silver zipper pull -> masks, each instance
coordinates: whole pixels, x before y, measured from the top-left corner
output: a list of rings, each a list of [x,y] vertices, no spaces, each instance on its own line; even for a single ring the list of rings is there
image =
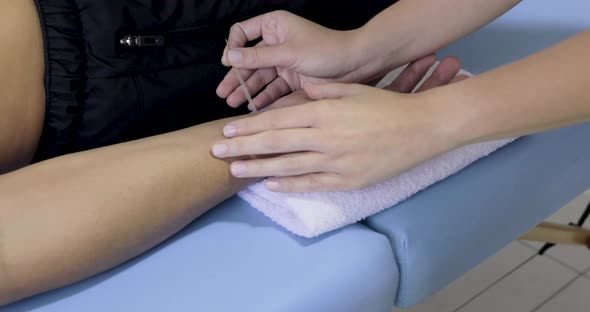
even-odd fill
[[[159,46],[163,46],[165,41],[163,36],[159,36],[137,35],[128,35],[121,39],[119,44],[129,47],[146,47]]]

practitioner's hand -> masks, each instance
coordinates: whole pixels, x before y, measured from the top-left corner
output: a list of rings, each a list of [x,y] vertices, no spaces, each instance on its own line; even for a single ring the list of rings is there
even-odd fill
[[[457,75],[461,68],[461,64],[458,59],[451,57],[446,57],[437,65],[432,74],[417,90],[416,88],[418,84],[422,80],[429,70],[436,63],[436,57],[434,54],[422,58],[409,64],[391,84],[384,89],[401,93],[422,92],[437,87],[446,85],[450,83],[457,82],[469,77],[465,75]],[[304,90],[299,90],[281,98],[273,103],[270,109],[274,109],[303,104],[314,101],[308,98]]]
[[[224,130],[229,139],[218,143],[212,148],[215,156],[223,158],[248,155],[282,155],[271,158],[234,162],[231,167],[232,175],[239,177],[275,177],[268,180],[267,187],[273,191],[286,192],[307,192],[357,189],[387,180],[429,159],[461,145],[449,125],[447,112],[431,91],[416,95],[406,95],[360,85],[336,84],[321,85],[306,85],[305,90],[308,96],[316,102],[273,110],[230,123]],[[442,77],[433,79],[426,88],[448,83],[451,78]],[[398,81],[391,85],[391,89],[405,88]],[[457,76],[454,81],[463,80],[465,76]]]
[[[301,90],[303,85],[307,83],[316,84],[330,82],[352,82],[365,83],[376,79],[398,66],[384,65],[386,61],[371,57],[371,52],[363,48],[359,31],[338,31],[329,29],[285,11],[274,11],[234,25],[231,29],[228,41],[229,43],[222,58],[223,64],[234,67],[220,84],[217,90],[219,97],[226,98],[229,106],[238,107],[246,101],[234,72],[240,68],[250,92],[255,94],[264,89],[254,100],[256,107],[260,109],[272,103],[292,91]],[[262,42],[252,48],[244,48],[248,42],[262,38]],[[389,65],[393,60],[387,60]],[[363,42],[368,38],[362,38]]]

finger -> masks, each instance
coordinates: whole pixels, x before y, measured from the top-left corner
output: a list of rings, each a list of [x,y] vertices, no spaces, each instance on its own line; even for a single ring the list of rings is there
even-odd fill
[[[223,130],[224,135],[229,138],[239,136],[245,136],[267,131],[294,128],[303,128],[315,126],[316,121],[316,116],[312,103],[302,105],[270,110],[253,116],[233,121],[227,124]]]
[[[289,129],[281,130],[269,131],[253,135],[240,137],[222,141],[215,144],[212,149],[212,154],[218,158],[228,158],[253,155],[263,155],[280,154],[307,151],[318,151],[322,146],[325,141],[320,131],[316,129]]]
[[[245,82],[247,88],[251,95],[258,93],[259,91],[273,81],[277,76],[277,71],[273,68],[266,68],[255,71]],[[244,91],[241,87],[237,87],[227,98],[227,102],[229,106],[233,107],[237,107],[246,102],[247,98]]]
[[[433,53],[416,61],[409,64],[395,80],[388,86],[384,88],[391,91],[403,93],[411,93],[415,88],[418,84],[424,77],[430,68],[436,63],[436,57]]]
[[[268,190],[275,192],[294,193],[303,192],[315,192],[338,191],[346,190],[347,189],[342,181],[342,177],[337,174],[331,173],[314,173],[296,177],[274,178],[270,179],[265,183]]]
[[[299,90],[281,98],[276,101],[272,104],[271,109],[283,108],[286,107],[304,104],[308,103],[313,101],[307,97],[305,91],[301,90]]]
[[[271,104],[283,96],[291,91],[291,89],[287,82],[281,77],[278,77],[273,81],[259,94],[256,97],[253,101],[253,105],[256,106],[256,109],[261,109]],[[249,107],[250,110],[255,110],[251,107]]]
[[[432,74],[416,92],[422,92],[431,89],[449,84],[451,81],[457,74],[460,71],[461,67],[460,61],[454,57],[448,57],[443,59],[437,67]]]
[[[322,169],[326,162],[325,155],[315,152],[305,152],[303,153],[290,154],[271,158],[246,161],[237,161],[232,163],[230,167],[230,171],[234,177],[241,178],[253,178],[278,177],[295,176],[323,171]]]
[[[332,83],[328,84],[323,84],[319,85],[313,84],[308,84],[304,85],[304,89],[308,97],[313,100],[331,99],[335,99],[339,98],[352,96],[357,94],[370,87],[357,84]]]
[[[244,79],[249,79],[257,70],[242,69],[232,68],[226,75],[222,81],[219,85],[216,91],[217,95],[221,98],[227,98],[240,87],[240,83],[235,72],[238,70]]]
[[[227,39],[227,44],[224,50],[222,58],[222,64],[229,67],[230,63],[228,59],[228,55],[229,49],[241,48],[245,47],[248,42],[258,39],[262,36],[262,26],[265,20],[264,15],[261,15],[239,23],[234,24],[230,29],[229,35]]]
[[[243,79],[248,80],[257,70],[232,68],[226,75],[222,81],[219,85],[216,91],[217,95],[222,98],[227,98],[240,87],[240,83],[237,77],[236,71],[239,71]],[[264,46],[265,44],[264,42],[260,42],[255,46]],[[227,47],[224,53],[224,58],[227,52]],[[238,104],[242,104],[242,102]]]
[[[250,69],[279,66],[286,67],[295,60],[295,56],[291,50],[282,46],[278,40],[280,34],[278,33],[280,29],[277,25],[280,22],[289,24],[287,20],[295,15],[284,11],[274,11],[236,24],[232,26],[228,40],[228,46],[227,57],[223,57],[224,65]],[[254,40],[263,36],[264,42],[270,47],[265,47],[243,48],[247,42]]]
[[[461,75],[457,75],[454,79],[453,77],[453,81],[452,79],[450,83],[451,84],[463,81],[464,80],[466,80],[470,78],[470,76],[463,74],[459,74]]]
[[[290,49],[283,45],[274,45],[272,46],[264,46],[248,48],[230,48],[227,53],[227,61],[230,66],[247,69],[254,69],[270,67],[285,67],[287,68],[294,64],[295,60],[295,56]]]
[[[245,46],[249,42],[258,39],[264,35],[264,29],[266,25],[272,25],[278,17],[276,12],[268,12],[270,13],[263,14],[235,24],[230,29],[228,40],[228,48],[240,48]]]

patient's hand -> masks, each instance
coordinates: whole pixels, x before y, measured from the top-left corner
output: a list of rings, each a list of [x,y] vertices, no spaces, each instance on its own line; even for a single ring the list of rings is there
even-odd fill
[[[405,68],[403,72],[388,86],[384,89],[400,93],[412,93],[429,70],[436,62],[436,56],[432,54],[413,62]],[[431,75],[416,92],[421,92],[438,87],[461,81],[470,78],[465,75],[457,75],[461,68],[461,64],[459,60],[453,57],[445,57],[438,65]],[[281,108],[291,106],[303,104],[314,101],[308,98],[304,90],[300,90],[292,93],[276,101],[269,109]]]

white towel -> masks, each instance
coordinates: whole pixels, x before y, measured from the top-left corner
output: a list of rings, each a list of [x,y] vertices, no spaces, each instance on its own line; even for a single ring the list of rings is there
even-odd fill
[[[275,193],[268,191],[262,182],[247,188],[238,195],[258,210],[278,224],[295,234],[305,237],[314,237],[359,221],[393,206],[431,185],[456,173],[480,158],[488,155],[514,140],[502,140],[466,146],[450,152],[424,163],[410,170],[395,178],[378,185],[355,191],[343,192],[311,193],[297,193],[293,194]],[[377,86],[384,87],[393,81],[402,69],[393,72],[386,76]]]

